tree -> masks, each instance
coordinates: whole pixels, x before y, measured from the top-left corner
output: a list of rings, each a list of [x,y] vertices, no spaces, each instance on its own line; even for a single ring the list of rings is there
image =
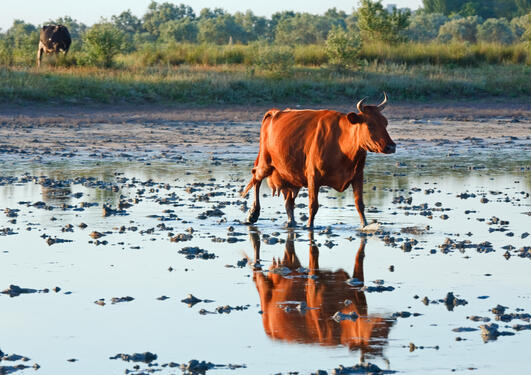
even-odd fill
[[[526,15],[516,18],[511,19],[511,28],[516,39],[519,39],[523,41],[527,40],[531,40],[531,12]]]
[[[275,41],[280,44],[290,45],[301,44],[310,44],[321,43],[325,41],[328,34],[333,25],[328,18],[307,13],[297,13],[292,17],[283,17],[276,26],[275,31]]]
[[[440,27],[448,21],[449,18],[440,13],[431,13],[417,12],[411,19],[410,24],[406,30],[406,34],[409,39],[420,42],[427,42],[436,39],[439,33]]]
[[[480,22],[480,18],[476,16],[472,17],[468,17],[464,18],[460,17],[457,17],[449,21],[441,26],[438,37],[440,41],[445,42],[453,40],[470,42],[472,43],[476,42],[478,25]]]
[[[329,59],[329,63],[333,66],[341,69],[352,68],[356,67],[359,63],[359,55],[362,45],[361,37],[357,34],[349,33],[339,26],[335,26],[329,33],[326,42],[326,52]]]
[[[116,55],[124,50],[125,46],[125,34],[110,22],[105,21],[94,25],[84,34],[84,47],[87,51],[89,63],[99,66],[111,67],[113,63],[113,59]]]
[[[142,27],[142,23],[140,19],[133,14],[129,8],[128,10],[121,13],[117,16],[112,16],[111,20],[116,27],[125,33],[131,35],[141,31]]]
[[[255,15],[252,11],[248,10],[246,13],[238,12],[234,13],[234,19],[237,24],[239,24],[246,34],[246,38],[248,42],[253,41],[259,39],[267,39],[269,32],[269,25],[268,20],[264,17],[260,17]]]
[[[471,0],[467,1],[457,0],[423,0],[423,8],[426,13],[441,13],[445,15],[451,15],[472,16],[476,15],[485,18],[506,18],[510,19],[516,16],[520,16],[525,14],[531,10],[531,0]]]
[[[226,44],[231,41],[245,43],[247,39],[247,36],[242,26],[235,22],[234,17],[228,13],[213,17],[200,17],[198,24],[198,41],[205,43]]]
[[[193,43],[197,41],[198,29],[197,22],[193,21],[188,18],[177,20],[172,20],[167,22],[163,24],[159,27],[160,31],[160,38],[165,41],[189,42]]]
[[[509,44],[513,42],[515,38],[515,36],[507,19],[503,18],[491,18],[486,20],[483,24],[479,25],[478,28],[477,37],[479,41],[488,42],[496,42],[502,44]]]
[[[405,40],[404,30],[408,27],[411,13],[408,9],[400,10],[395,7],[391,13],[385,10],[380,0],[375,1],[369,0],[361,0],[359,8],[357,12],[358,18],[358,27],[364,40],[378,40],[390,43],[396,43]]]
[[[192,8],[189,6],[183,4],[177,5],[167,2],[160,4],[153,0],[148,7],[148,12],[144,15],[143,20],[144,21],[143,26],[147,31],[153,35],[158,37],[160,32],[159,26],[171,20],[177,20],[187,18],[194,20],[196,16]]]

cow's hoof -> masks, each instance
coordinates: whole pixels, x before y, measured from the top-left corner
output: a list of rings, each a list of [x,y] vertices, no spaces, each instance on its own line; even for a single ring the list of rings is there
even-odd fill
[[[247,221],[248,223],[252,224],[256,223],[260,215],[260,214],[259,210],[251,210],[248,216]]]
[[[294,228],[298,225],[297,224],[295,220],[293,220],[286,222],[285,225],[286,228]]]
[[[373,232],[377,231],[380,227],[380,224],[378,223],[372,223],[367,225],[362,228],[361,227],[361,231],[366,232]]]

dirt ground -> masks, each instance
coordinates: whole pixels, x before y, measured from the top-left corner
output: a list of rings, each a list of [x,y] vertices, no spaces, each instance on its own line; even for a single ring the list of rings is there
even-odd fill
[[[43,105],[0,105],[0,148],[12,147],[29,151],[45,147],[108,150],[137,150],[155,147],[163,149],[185,144],[252,144],[257,142],[259,137],[259,125],[262,115],[273,106],[218,105],[212,106],[177,105],[173,106],[142,105],[138,106],[114,106],[98,105],[71,107]],[[391,103],[385,112],[390,124],[389,132],[394,140],[442,140],[458,141],[468,137],[489,138],[513,137],[531,139],[531,103],[500,101],[481,101],[435,103]],[[312,107],[334,109],[346,112],[352,111],[355,104],[336,104]],[[295,105],[285,107],[302,108]]]

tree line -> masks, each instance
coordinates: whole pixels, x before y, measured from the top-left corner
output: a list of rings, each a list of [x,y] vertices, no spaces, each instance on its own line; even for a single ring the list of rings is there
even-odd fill
[[[260,43],[287,46],[319,44],[327,47],[333,59],[353,59],[363,43],[379,42],[394,44],[410,41],[419,42],[484,42],[506,44],[531,41],[531,0],[487,0],[477,1],[447,0],[423,0],[423,7],[413,12],[408,9],[386,9],[379,0],[361,0],[357,9],[349,13],[333,8],[320,15],[289,11],[276,12],[270,17],[257,16],[251,11],[230,13],[220,8],[204,8],[197,15],[189,5],[152,1],[143,17],[137,17],[129,10],[100,21],[90,27],[68,16],[50,20],[42,24],[61,24],[67,26],[73,39],[71,50],[83,52],[87,63],[97,65],[110,65],[114,56],[119,53],[133,52],[147,45],[154,45],[182,43],[222,45]],[[38,43],[39,27],[16,19],[9,29],[0,34],[0,64],[8,64],[10,60],[33,56]]]

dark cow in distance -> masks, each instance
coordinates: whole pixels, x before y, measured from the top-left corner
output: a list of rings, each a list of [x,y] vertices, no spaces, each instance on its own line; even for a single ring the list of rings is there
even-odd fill
[[[49,54],[62,52],[66,55],[70,47],[71,43],[71,37],[69,32],[66,26],[60,25],[46,25],[41,28],[40,35],[39,44],[37,58],[37,65],[40,67],[43,52],[44,53]]]
[[[394,153],[396,148],[386,129],[389,122],[381,113],[389,99],[384,92],[384,101],[376,106],[363,104],[364,99],[358,102],[357,107],[359,113],[351,112],[346,114],[330,110],[270,110],[264,116],[261,127],[259,152],[252,170],[252,178],[241,195],[245,196],[254,185],[255,191],[255,199],[248,217],[248,222],[254,223],[258,220],[260,213],[259,191],[262,180],[267,178],[274,195],[284,194],[286,212],[288,217],[288,226],[294,226],[294,202],[301,187],[307,187],[309,195],[309,214],[308,227],[313,227],[314,219],[318,209],[318,195],[320,186],[328,186],[342,192],[350,186],[353,187],[356,206],[361,220],[362,227],[367,226],[364,210],[363,195],[363,171],[366,159],[367,151],[388,154]]]

